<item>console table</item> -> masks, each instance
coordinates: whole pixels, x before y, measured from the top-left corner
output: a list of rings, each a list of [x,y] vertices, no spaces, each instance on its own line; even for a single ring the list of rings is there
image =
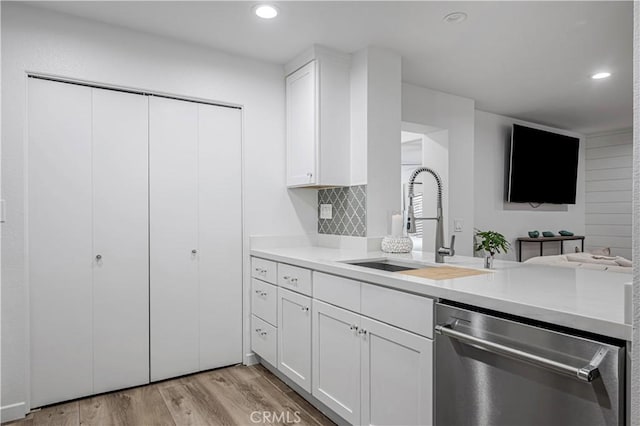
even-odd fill
[[[544,255],[543,254],[543,246],[545,242],[557,241],[560,242],[560,254],[563,254],[563,242],[570,240],[581,240],[581,249],[584,253],[584,242],[585,236],[556,236],[552,237],[537,237],[539,238],[521,237],[517,238],[518,244],[518,258],[519,262],[522,262],[522,242],[527,242],[540,243],[540,256]]]

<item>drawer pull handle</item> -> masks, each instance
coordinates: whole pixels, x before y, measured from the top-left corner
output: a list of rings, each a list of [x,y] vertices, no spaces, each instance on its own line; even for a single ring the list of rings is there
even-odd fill
[[[263,292],[260,293],[260,296],[267,296],[268,293],[263,291]]]
[[[288,280],[292,277],[288,276],[283,276],[284,281],[285,280]]]
[[[307,312],[309,311],[309,307],[307,306],[305,306],[301,308],[302,311]]]
[[[350,326],[350,330],[358,330],[358,326],[354,324]]]
[[[365,335],[367,334],[367,330],[363,328],[364,329],[360,329],[358,332],[359,335]]]
[[[258,334],[260,334],[260,336],[264,336],[268,334],[267,333],[266,331],[262,331]]]
[[[291,278],[290,281],[291,284],[296,285],[297,285],[298,279],[296,278]]]

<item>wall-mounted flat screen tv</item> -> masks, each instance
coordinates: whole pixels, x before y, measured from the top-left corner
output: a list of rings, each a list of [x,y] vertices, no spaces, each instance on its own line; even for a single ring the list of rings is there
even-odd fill
[[[511,137],[509,173],[508,178],[507,201],[517,203],[534,203],[575,204],[580,140],[577,138],[514,124]]]

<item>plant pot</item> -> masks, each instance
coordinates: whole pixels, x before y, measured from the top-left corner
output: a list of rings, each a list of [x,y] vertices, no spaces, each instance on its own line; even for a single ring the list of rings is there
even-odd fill
[[[486,255],[484,259],[484,268],[487,269],[493,269],[493,265],[494,257],[493,255]]]

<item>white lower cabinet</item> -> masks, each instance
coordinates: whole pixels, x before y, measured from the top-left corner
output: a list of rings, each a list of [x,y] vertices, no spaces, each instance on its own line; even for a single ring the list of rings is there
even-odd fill
[[[367,425],[432,425],[432,381],[433,359],[432,354],[433,344],[431,340],[362,316],[360,321],[361,343],[361,417],[360,424]]]
[[[361,402],[360,393],[361,380],[360,375],[361,344],[357,334],[361,317],[359,315],[313,299],[313,311],[312,332],[313,344],[312,349],[313,369],[313,396],[319,400],[351,424],[360,424],[360,406]]]
[[[311,298],[282,288],[278,288],[278,364],[276,368],[305,390],[311,393]]]
[[[275,365],[277,361],[277,329],[270,324],[253,315],[252,314],[251,327],[251,342],[252,350],[259,355],[266,361],[272,365]]]
[[[313,395],[351,424],[382,425],[432,425],[432,340],[315,300],[313,304]]]
[[[274,287],[257,279],[253,279],[252,330],[252,349],[258,355],[346,421],[354,425],[433,425],[433,341],[430,337],[433,318],[433,300],[332,275],[314,272],[310,278],[302,280],[313,290],[313,297],[284,288],[282,279],[277,289],[277,305],[267,302]],[[278,274],[284,276],[308,277],[311,271],[289,265],[277,264]],[[277,321],[265,320],[275,317]],[[253,263],[259,265],[260,258]],[[269,268],[258,267],[258,271]]]

